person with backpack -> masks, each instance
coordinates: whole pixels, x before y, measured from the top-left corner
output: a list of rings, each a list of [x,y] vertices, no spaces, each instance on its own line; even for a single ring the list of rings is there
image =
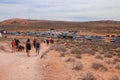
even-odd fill
[[[12,46],[12,53],[14,53],[16,49],[16,44],[15,40],[12,40],[11,44]]]
[[[41,45],[38,39],[36,42],[35,49],[36,47],[36,55],[39,55],[40,49],[41,47]]]
[[[16,45],[17,49],[18,49],[20,41],[17,39],[16,40]]]
[[[27,56],[30,57],[30,53],[31,47],[30,39],[27,39],[26,44],[26,48]]]

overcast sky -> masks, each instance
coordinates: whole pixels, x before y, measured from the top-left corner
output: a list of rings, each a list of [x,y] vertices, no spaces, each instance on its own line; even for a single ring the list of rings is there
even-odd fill
[[[0,0],[0,21],[13,18],[18,18],[31,19],[48,20],[55,20],[72,21],[87,21],[104,20],[120,20],[120,0]]]

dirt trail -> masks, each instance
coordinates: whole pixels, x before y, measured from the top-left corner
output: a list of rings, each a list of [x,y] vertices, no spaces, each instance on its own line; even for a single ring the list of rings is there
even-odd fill
[[[24,52],[22,52],[8,53],[4,52],[0,52],[0,80],[37,80],[37,75],[36,66],[38,65],[35,65],[39,62],[37,60],[41,58],[39,58],[40,56],[41,55],[37,56],[36,56],[34,48],[33,50],[32,48],[30,56],[32,57],[27,57],[26,54],[25,50]],[[48,49],[50,47],[44,46],[43,46],[40,53],[42,53]]]
[[[10,53],[2,52],[1,50],[0,55],[0,80],[54,80],[58,79],[56,80],[61,80],[61,79],[61,77],[64,77],[64,79],[62,79],[62,80],[66,80],[69,78],[67,77],[65,78],[65,74],[68,74],[66,73],[61,73],[65,71],[65,67],[64,67],[61,62],[60,64],[60,59],[57,59],[56,56],[58,55],[54,55],[54,53],[51,54],[49,53],[44,57],[41,59],[40,58],[41,54],[46,51],[46,50],[50,48],[46,46],[47,45],[42,44],[43,47],[42,48],[39,56],[36,56],[35,51],[34,49],[31,50],[31,54],[29,55],[32,57],[28,57],[27,58],[25,50],[24,52],[21,52]]]
[[[54,51],[50,51],[46,56],[45,54],[45,57],[38,61],[40,62],[37,64],[41,66],[38,66],[38,71],[41,76],[43,79],[44,80],[71,80],[71,74],[69,74],[70,72],[69,73],[69,68],[67,68],[67,66],[65,62],[64,63],[61,57],[60,57],[58,52]]]

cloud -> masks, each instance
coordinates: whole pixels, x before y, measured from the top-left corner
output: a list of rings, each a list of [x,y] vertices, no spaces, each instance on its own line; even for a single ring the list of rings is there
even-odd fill
[[[114,20],[120,20],[120,15],[119,17],[120,12],[119,7],[120,9],[120,4],[119,6],[120,1],[118,0],[6,0],[2,1],[0,0],[0,20],[4,20],[10,18],[21,18],[36,19],[40,19],[55,20],[59,20],[76,21],[81,21],[98,20],[109,20],[107,19]]]

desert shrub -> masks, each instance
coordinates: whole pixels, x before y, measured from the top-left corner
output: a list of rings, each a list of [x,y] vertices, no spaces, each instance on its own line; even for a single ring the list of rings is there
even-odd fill
[[[99,49],[98,51],[100,54],[104,54],[105,53],[103,49]]]
[[[66,59],[66,62],[74,62],[75,60],[76,59],[70,57]]]
[[[70,49],[72,48],[68,45],[65,45],[66,48]]]
[[[120,62],[120,58],[114,58],[113,61],[116,62]]]
[[[109,80],[119,80],[119,77],[115,75],[116,76],[111,76],[113,77]]]
[[[88,54],[93,55],[97,54],[96,53],[94,50],[90,50],[88,53]]]
[[[96,70],[108,71],[106,70],[108,70],[107,67],[105,67],[102,63],[98,63],[96,62],[91,64],[93,65],[91,67]]]
[[[72,68],[74,70],[82,70],[83,66],[83,64],[79,61],[77,61],[73,63]]]
[[[98,55],[94,58],[103,60],[104,59],[102,55]]]
[[[82,80],[97,80],[97,79],[92,72],[87,72],[82,78]]]
[[[108,64],[111,64],[111,62],[112,61],[108,60],[103,61]]]
[[[120,70],[120,64],[118,64],[114,67],[119,70]]]
[[[56,46],[55,45],[55,50],[61,52],[66,52],[67,50],[64,46],[60,45]]]
[[[113,54],[109,52],[106,52],[104,55],[104,57],[112,58],[113,56]]]
[[[72,48],[71,51],[72,54],[81,54],[81,53],[80,49],[76,48]]]
[[[118,58],[120,58],[120,52],[118,52],[117,55]]]
[[[110,62],[113,64],[118,64],[116,63],[120,62],[120,59],[119,58],[115,58]]]
[[[80,54],[76,54],[75,56],[76,58],[81,59],[82,57]]]
[[[65,52],[61,52],[60,55],[60,57],[64,57],[66,55]]]

